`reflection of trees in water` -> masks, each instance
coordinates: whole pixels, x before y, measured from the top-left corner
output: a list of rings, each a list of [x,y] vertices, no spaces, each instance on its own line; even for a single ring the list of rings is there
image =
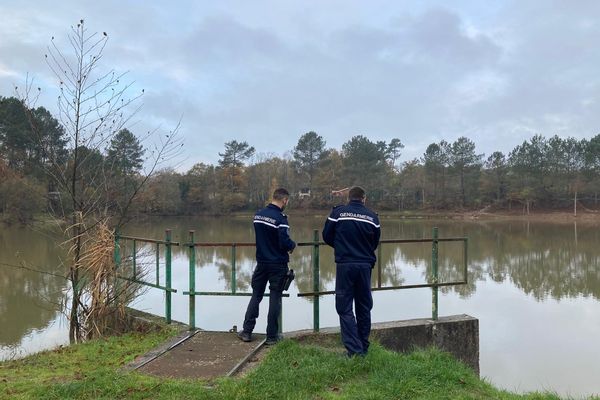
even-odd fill
[[[589,296],[600,299],[600,276],[598,246],[599,235],[597,227],[592,225],[580,226],[576,237],[572,225],[568,224],[516,224],[506,227],[502,227],[500,244],[497,253],[502,253],[496,259],[492,259],[489,264],[490,275],[496,280],[509,278],[518,288],[540,300],[550,297],[556,299],[568,297]]]
[[[600,292],[600,271],[598,267],[599,255],[597,246],[599,235],[597,227],[593,225],[578,226],[577,237],[572,224],[512,222],[501,221],[482,223],[448,222],[435,223],[440,229],[440,237],[461,236],[469,236],[469,284],[465,286],[457,286],[443,289],[443,291],[454,291],[464,296],[474,293],[476,281],[484,281],[488,278],[496,282],[504,282],[507,278],[518,288],[540,300],[549,296],[556,299],[581,295],[599,298]],[[457,280],[462,276],[462,248],[460,244],[441,243],[440,248],[440,276],[442,280]],[[426,263],[424,278],[430,273],[430,252],[417,252],[407,247],[402,247],[403,254],[409,260]],[[430,237],[430,232],[433,222],[418,222],[413,228],[403,227],[404,232],[416,236]]]
[[[150,219],[137,224],[132,224],[124,230],[124,234],[149,238],[165,238],[165,230],[167,228],[172,230],[172,240],[183,244],[187,242],[189,230],[195,230],[195,242],[254,242],[254,232],[252,222],[252,217],[235,217],[175,218],[170,218]],[[172,249],[173,256],[188,255],[188,247],[182,246],[173,246]],[[203,248],[202,252],[197,251],[197,258],[200,253],[204,259],[210,259],[213,254],[210,250]],[[226,248],[227,255],[223,258],[230,259],[230,250]],[[223,248],[216,248],[220,250]]]
[[[505,282],[508,278],[518,288],[540,300],[549,296],[556,299],[582,295],[600,298],[600,279],[598,243],[600,234],[596,226],[580,224],[576,229],[570,224],[512,221],[466,222],[462,221],[388,220],[384,218],[382,222],[382,238],[430,238],[433,226],[438,226],[440,237],[458,237],[467,236],[469,240],[469,255],[468,284],[441,288],[441,292],[454,292],[465,298],[475,293],[477,281]],[[382,249],[382,286],[400,285],[406,282],[402,272],[410,269],[418,271],[423,283],[427,281],[431,273],[431,244],[385,244]],[[245,218],[188,220],[179,219],[170,225],[166,221],[163,226],[173,226],[174,240],[185,242],[188,229],[195,229],[197,241],[223,241],[250,242],[255,239],[250,217]],[[442,243],[439,248],[439,268],[441,281],[457,281],[463,278],[463,248],[461,242]],[[301,292],[312,291],[312,247],[297,248],[291,257],[290,266],[296,270],[296,284]],[[206,249],[197,252],[197,265],[201,268],[206,265],[216,265],[228,288],[231,288],[230,248],[218,248],[210,251]],[[322,245],[320,253],[321,290],[332,289],[335,278],[335,269],[332,250]],[[297,241],[311,241],[313,228],[320,228],[321,218],[290,218],[293,239]],[[254,264],[254,248],[247,248],[242,251],[238,247],[237,264]],[[251,270],[238,269],[237,280],[239,289],[249,288]],[[155,237],[162,237],[164,230],[156,225],[144,225],[137,228],[147,232],[155,231]],[[374,268],[372,284],[376,285],[377,272]],[[184,247],[173,251],[184,252]]]
[[[537,299],[588,296],[600,299],[600,231],[596,225],[515,221],[466,222],[461,221],[391,220],[382,218],[382,238],[430,238],[432,226],[439,226],[440,237],[469,236],[469,285],[442,288],[442,292],[454,292],[466,297],[475,292],[477,282],[489,280],[500,283],[509,281],[518,288]],[[61,278],[20,269],[0,266],[0,345],[15,345],[31,330],[44,328],[55,319],[58,304],[63,298],[65,283]],[[189,229],[195,230],[196,241],[209,242],[253,242],[254,236],[251,216],[230,218],[164,218],[151,220],[126,227],[124,234],[153,238],[164,238],[164,228],[171,228],[174,241],[186,243]],[[31,230],[13,227],[0,230],[0,263],[18,265],[23,261],[29,266],[61,274],[64,270],[58,265],[62,250],[56,247],[54,238]],[[431,272],[431,244],[385,244],[382,249],[382,286],[426,282]],[[231,248],[196,248],[197,268],[215,268],[225,285],[223,290],[231,290]],[[462,243],[440,243],[440,277],[442,281],[458,280],[462,278]],[[296,270],[296,284],[300,292],[312,291],[312,247],[299,247],[291,256],[290,267]],[[255,249],[237,247],[237,291],[250,291],[250,285]],[[299,217],[290,216],[292,238],[297,241],[311,241],[314,228],[321,229],[324,218]],[[333,290],[335,276],[335,267],[332,249],[322,245],[320,253],[320,290]],[[150,246],[148,258],[140,257],[138,268],[154,262],[154,249]],[[187,259],[188,248],[173,246],[173,257]],[[420,282],[406,281],[408,274],[417,276]],[[161,271],[164,271],[164,247],[161,246]],[[377,269],[373,273],[373,285],[377,283]],[[154,281],[151,268],[147,280]],[[207,282],[200,282],[200,290],[209,289],[201,286]]]
[[[200,249],[197,249],[197,253],[213,253],[213,263],[221,274],[226,283],[226,290],[231,291],[233,286],[232,277],[232,263],[231,248],[204,248]],[[241,247],[236,253],[236,287],[238,292],[251,292],[251,278],[253,269],[243,268],[243,265],[251,260],[250,256],[247,255],[246,252],[240,252]],[[201,266],[207,264],[196,264]]]
[[[2,229],[0,233],[0,264],[0,294],[0,345],[9,346],[18,344],[27,333],[33,330],[46,328],[56,317],[67,281],[59,277],[32,271],[10,267],[6,265],[22,265],[52,273],[60,274],[64,272],[59,265],[59,258],[62,254],[61,250],[56,248],[55,240],[44,235],[27,229],[14,227]]]
[[[384,244],[381,250],[381,255],[382,259],[380,260],[381,266],[381,287],[390,286],[398,286],[403,284],[404,280],[402,277],[402,270],[403,263],[397,261],[404,259],[401,251],[396,244]],[[377,265],[376,263],[372,278],[374,282],[374,287],[377,283]]]
[[[295,283],[300,293],[305,292],[309,292],[313,290],[312,259],[312,248],[306,247],[308,248],[297,248],[291,258],[290,268],[294,269],[295,275]],[[331,274],[327,269],[319,272],[324,276],[321,280],[327,282],[327,277]]]

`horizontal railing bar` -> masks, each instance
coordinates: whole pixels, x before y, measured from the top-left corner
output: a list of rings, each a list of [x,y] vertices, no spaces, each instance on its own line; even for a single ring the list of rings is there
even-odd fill
[[[395,290],[404,289],[425,288],[429,288],[433,287],[462,285],[468,283],[465,281],[457,281],[453,282],[446,282],[434,284],[420,284],[399,286],[395,286],[376,288],[371,288],[371,291],[376,291]],[[335,291],[320,291],[318,292],[310,292],[298,293],[298,297],[302,297],[320,295],[326,295],[335,294]]]
[[[434,239],[425,238],[423,239],[384,239],[380,240],[379,244],[396,243],[423,243],[432,242]],[[458,237],[456,238],[442,238],[436,240],[439,242],[464,241],[468,239],[465,237]],[[326,245],[326,242],[299,242],[296,246],[314,246],[315,244],[322,245]]]
[[[420,243],[433,242],[434,239],[426,238],[422,239],[385,239],[379,241],[383,244],[388,243]],[[467,240],[467,238],[462,237],[459,237],[455,238],[443,238],[435,239],[439,242],[463,241]]]
[[[117,277],[121,279],[129,281],[135,283],[151,287],[163,290],[167,292],[171,292],[176,293],[178,289],[169,288],[147,282],[141,281],[134,279],[118,275]]]
[[[170,242],[163,240],[152,239],[137,237],[132,236],[128,236],[118,235],[119,239],[132,240],[149,243],[167,244],[167,243],[175,246],[179,246],[180,244],[179,242],[171,241]]]
[[[252,293],[242,293],[238,292],[234,293],[230,292],[199,292],[197,291],[193,292],[185,291],[184,290],[183,295],[195,295],[216,296],[252,296]],[[289,294],[282,294],[282,297],[289,297]],[[264,296],[269,297],[269,293],[265,293]]]
[[[399,287],[395,286],[376,288],[371,289],[374,291],[382,291],[389,290],[404,289],[423,288],[447,286],[453,286],[466,284],[468,282],[462,281],[454,281],[452,282],[444,282],[436,284],[420,284],[400,286]]]
[[[213,242],[207,243],[209,242],[199,242],[197,243],[184,243],[183,246],[190,246],[192,245],[196,247],[229,247],[233,246],[240,247],[254,247],[256,243],[252,242]]]
[[[255,242],[199,242],[197,243],[181,243],[182,246],[209,247],[229,247],[233,246],[240,247],[255,247]],[[386,239],[380,240],[380,244],[393,243],[424,243],[431,242],[434,240],[429,238],[425,238],[423,239]],[[326,245],[326,243],[322,241],[316,242],[298,242],[297,246],[301,247],[305,246]],[[464,241],[468,239],[464,237],[458,237],[456,238],[442,238],[436,240],[439,242]]]

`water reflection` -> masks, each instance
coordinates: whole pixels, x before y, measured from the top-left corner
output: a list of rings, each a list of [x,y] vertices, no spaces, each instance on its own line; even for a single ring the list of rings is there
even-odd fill
[[[442,292],[455,292],[464,298],[473,295],[477,289],[477,282],[489,280],[496,282],[509,281],[524,292],[541,301],[547,298],[560,299],[565,297],[590,296],[598,300],[600,293],[600,271],[598,267],[600,255],[597,245],[600,234],[594,225],[580,225],[576,235],[566,235],[565,232],[573,233],[572,224],[542,223],[531,223],[520,221],[505,221],[476,223],[449,221],[405,221],[383,220],[382,227],[383,238],[421,239],[430,238],[433,226],[438,226],[441,237],[469,237],[468,266],[468,285],[442,287]],[[196,241],[220,241],[245,242],[253,240],[253,229],[249,219],[235,218],[227,221],[207,219],[196,221],[174,219],[157,224],[142,224],[132,227],[132,234],[154,237],[164,236],[163,226],[172,226],[174,239],[185,243],[189,229],[196,230]],[[382,286],[425,283],[431,273],[431,243],[413,243],[409,244],[384,244],[381,252]],[[204,247],[196,249],[197,268],[216,267],[221,285],[209,284],[211,290],[232,290],[231,247]],[[439,272],[441,281],[457,281],[463,278],[463,248],[461,242],[441,242],[439,248]],[[312,291],[312,248],[300,246],[291,257],[290,266],[296,270],[296,284],[300,292]],[[237,247],[237,289],[249,290],[251,271],[254,264],[254,248]],[[328,290],[334,286],[335,274],[332,250],[326,246],[320,248],[320,267],[321,289]],[[320,227],[320,219],[305,218],[292,222],[292,237],[298,241],[311,241],[313,228]],[[187,247],[173,247],[174,254],[187,259]],[[407,281],[405,275],[407,270],[417,271],[420,279]],[[376,286],[377,272],[372,276]],[[206,287],[207,282],[198,282]]]
[[[63,273],[60,264],[60,254],[52,237],[57,234],[53,232],[42,232],[16,227],[0,230],[0,360],[10,354],[19,354],[19,349],[12,350],[31,332],[44,330],[56,319],[63,293],[67,285],[65,279],[48,274],[31,271],[20,267],[24,267],[36,269],[50,273]]]
[[[600,294],[599,239],[598,225],[579,223],[529,223],[525,221],[489,221],[485,222],[400,220],[382,218],[383,239],[411,239],[430,238],[433,226],[439,227],[440,237],[469,237],[468,285],[441,288],[440,315],[468,313],[480,319],[481,370],[483,375],[502,387],[517,391],[549,389],[565,394],[581,395],[600,392],[596,365],[600,350],[597,340],[600,324],[596,311]],[[59,302],[66,285],[60,278],[0,266],[0,346],[20,346],[35,350],[42,347],[33,343],[57,337],[56,324],[49,329],[57,315],[51,304]],[[254,235],[250,217],[227,218],[164,218],[130,224],[123,233],[141,237],[164,238],[166,228],[172,229],[173,240],[186,243],[189,229],[194,229],[196,242],[252,242]],[[381,248],[382,286],[425,283],[431,272],[431,243],[387,244]],[[17,228],[6,228],[0,232],[0,262],[14,265],[24,260],[33,265],[57,265],[60,254],[54,240],[35,232]],[[296,297],[298,292],[312,292],[311,247],[302,247],[293,252],[290,265],[296,270],[296,279],[284,304],[284,331],[312,327],[312,298]],[[426,317],[430,314],[431,295],[428,289],[376,292],[373,321]],[[232,290],[231,248],[199,248],[196,254],[196,291],[228,291]],[[202,328],[223,330],[241,322],[248,298],[202,296],[197,299],[196,323]],[[180,293],[188,288],[188,248],[173,246],[173,285],[178,291],[173,297],[173,318],[184,322],[188,321],[188,298]],[[447,281],[461,280],[463,271],[463,250],[461,242],[439,243],[440,280]],[[250,292],[250,280],[254,264],[254,248],[238,247],[236,253],[236,286],[238,292]],[[291,215],[290,219],[292,238],[297,241],[311,241],[314,229],[321,229],[324,217],[303,217]],[[320,289],[334,289],[335,271],[332,250],[324,245],[321,249]],[[137,308],[164,316],[164,293],[149,288],[133,305]],[[151,282],[155,280],[155,246],[141,246],[139,265]],[[332,295],[321,298],[321,327],[338,324]],[[164,285],[164,248],[161,248],[159,282]],[[264,319],[259,319],[257,330],[264,330]]]
[[[468,285],[443,287],[442,293],[455,293],[465,299],[475,294],[479,282],[490,281],[499,283],[507,281],[537,300],[585,297],[600,298],[600,276],[598,243],[600,236],[597,226],[588,224],[529,223],[525,221],[468,222],[446,221],[418,221],[382,219],[383,238],[429,238],[434,225],[439,227],[441,237],[469,237],[469,258]],[[0,271],[0,346],[16,345],[29,331],[42,329],[55,319],[66,283],[62,278],[11,267],[25,262],[27,266],[38,266],[48,271],[62,272],[60,265],[61,251],[54,242],[59,232],[35,232],[26,228],[11,227],[0,231]],[[253,228],[249,218],[238,217],[227,219],[207,218],[197,219],[175,218],[141,222],[127,227],[127,233],[136,236],[162,238],[166,227],[172,228],[173,241],[186,242],[189,230],[194,228],[196,241],[214,242],[219,241],[245,242],[253,240]],[[401,244],[384,244],[381,251],[382,286],[425,283],[431,273],[431,245],[427,243]],[[197,248],[197,290],[232,291],[231,248]],[[463,251],[461,242],[439,243],[440,280],[453,281],[462,279]],[[295,286],[299,292],[312,291],[312,248],[300,247],[292,254],[290,266],[296,270]],[[236,285],[238,291],[249,291],[254,259],[254,248],[238,247],[236,253]],[[333,290],[335,273],[332,250],[324,245],[321,249],[320,285],[322,290]],[[314,228],[321,229],[322,218],[292,218],[292,237],[298,241],[311,241]],[[187,287],[188,248],[173,246],[173,255],[178,261],[174,269],[175,279],[184,291]],[[148,246],[141,250],[147,254],[146,272],[150,278],[154,276],[154,247]],[[164,250],[161,250],[161,280],[164,285]],[[377,284],[377,272],[373,276],[373,285]]]

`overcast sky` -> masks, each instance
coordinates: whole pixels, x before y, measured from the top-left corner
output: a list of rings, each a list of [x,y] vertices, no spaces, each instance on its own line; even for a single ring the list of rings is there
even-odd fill
[[[421,157],[429,143],[466,136],[475,141],[479,153],[506,152],[536,134],[589,138],[600,132],[600,0],[528,1],[353,1],[349,0],[205,1],[154,2],[150,1],[22,1],[0,0],[0,96],[12,96],[14,84],[23,84],[27,72],[45,92],[38,104],[57,112],[51,89],[57,86],[43,59],[52,36],[65,45],[69,27],[83,17],[89,30],[108,33],[110,39],[105,54],[105,67],[128,72],[137,89],[144,88],[143,107],[132,130],[141,132],[156,126],[171,129],[183,115],[181,131],[185,142],[183,170],[198,162],[216,163],[225,140],[247,140],[260,153],[282,155],[293,148],[301,134],[313,130],[325,137],[328,147],[338,148],[355,134],[364,134],[372,140],[390,140],[396,136],[406,145],[401,161]]]

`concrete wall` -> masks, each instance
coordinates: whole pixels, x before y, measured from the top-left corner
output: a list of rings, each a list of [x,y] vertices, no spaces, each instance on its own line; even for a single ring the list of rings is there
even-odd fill
[[[479,375],[479,332],[478,319],[463,314],[445,317],[441,317],[436,321],[429,319],[418,319],[380,323],[376,323],[372,325],[371,337],[388,349],[399,352],[408,352],[416,348],[425,348],[433,346],[450,353],[470,367]],[[304,336],[311,336],[315,335],[311,330],[285,333],[285,337],[295,337],[300,339]],[[339,327],[335,328],[325,328],[320,330],[319,336],[339,335]]]
[[[436,321],[429,319],[419,319],[372,324],[372,337],[378,341],[385,347],[393,351],[404,352],[410,351],[416,347],[423,348],[433,346],[450,353],[470,367],[479,375],[479,332],[478,319],[463,314],[454,316],[441,317]]]

